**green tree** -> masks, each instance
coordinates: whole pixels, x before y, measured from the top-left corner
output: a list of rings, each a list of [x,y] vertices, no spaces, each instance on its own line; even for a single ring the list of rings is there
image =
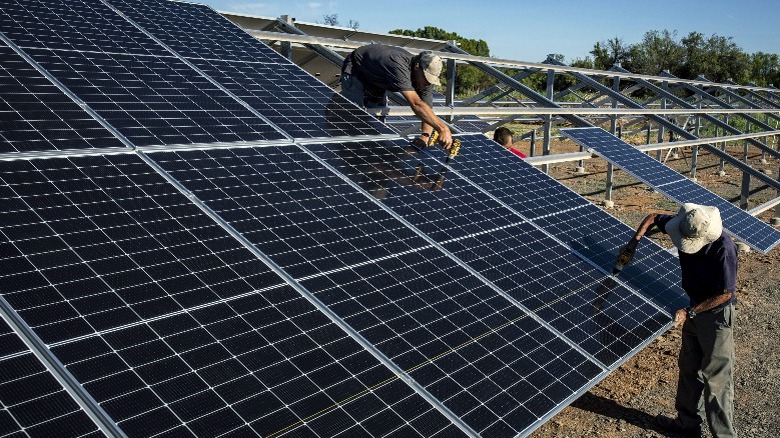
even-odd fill
[[[671,32],[667,29],[660,31],[652,31],[646,32],[641,42],[630,47],[630,63],[632,68],[632,72],[651,75],[657,75],[666,70],[672,72],[676,72],[680,70],[683,51],[682,46],[675,40],[676,32]]]
[[[681,39],[683,49],[684,61],[678,76],[685,78],[697,78],[700,74],[713,81],[720,82],[731,79],[738,83],[748,82],[750,78],[749,56],[729,37],[714,35],[708,38],[698,32],[692,32],[687,36]]]
[[[593,62],[596,69],[607,70],[619,62],[624,68],[628,68],[626,61],[630,52],[630,46],[626,46],[623,40],[617,37],[615,37],[604,42],[598,42],[594,45],[594,49],[590,53],[594,57]]]
[[[396,29],[389,32],[393,34],[446,41],[456,41],[461,49],[472,55],[489,57],[490,54],[488,45],[486,41],[479,39],[471,39],[460,36],[459,34],[431,26],[427,26],[421,29],[413,30]],[[456,93],[461,94],[474,93],[493,85],[495,80],[475,67],[466,65],[458,65],[456,73],[456,85],[455,89]]]
[[[771,84],[776,85],[780,85],[780,57],[776,54],[770,54],[758,51],[750,56],[750,80],[758,85],[765,86]]]

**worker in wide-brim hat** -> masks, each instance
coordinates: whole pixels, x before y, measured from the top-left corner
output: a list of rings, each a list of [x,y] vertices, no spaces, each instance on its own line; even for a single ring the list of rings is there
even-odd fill
[[[632,252],[641,238],[654,226],[669,235],[678,250],[682,286],[691,301],[689,307],[677,310],[674,315],[674,327],[682,326],[682,341],[678,360],[679,374],[675,406],[678,415],[673,419],[662,415],[656,416],[657,424],[665,430],[692,436],[700,436],[702,424],[706,421],[714,437],[736,437],[733,422],[733,380],[734,352],[733,331],[736,320],[734,305],[736,287],[737,255],[734,242],[723,230],[720,212],[716,207],[684,203],[676,215],[650,214],[640,224],[635,235],[626,248]],[[699,406],[703,402],[704,418],[700,417]]]

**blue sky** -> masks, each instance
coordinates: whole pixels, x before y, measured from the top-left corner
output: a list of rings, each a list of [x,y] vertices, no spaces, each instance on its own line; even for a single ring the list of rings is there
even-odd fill
[[[714,34],[729,37],[747,53],[763,52],[780,54],[780,3],[775,0],[657,0],[651,1],[557,0],[552,2],[519,0],[509,1],[471,0],[464,2],[458,0],[442,1],[437,0],[419,1],[398,0],[386,1],[362,0],[307,1],[285,0],[193,0],[211,6],[218,10],[274,17],[286,14],[307,22],[322,22],[325,14],[337,14],[343,26],[351,19],[360,23],[359,29],[370,32],[385,33],[393,29],[416,29],[426,26],[435,26],[470,38],[486,40],[494,57],[533,62],[542,62],[548,53],[561,53],[567,62],[587,56],[595,43],[616,37],[628,44],[639,43],[646,31],[666,29],[677,32],[677,40],[694,31],[710,36]]]

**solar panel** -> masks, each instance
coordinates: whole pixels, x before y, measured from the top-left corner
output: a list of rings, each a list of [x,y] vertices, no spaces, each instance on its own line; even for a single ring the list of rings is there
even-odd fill
[[[300,68],[236,26],[207,6],[155,0],[112,0],[112,4],[167,45],[190,60],[199,68],[293,137],[300,138],[388,134],[391,130]]]
[[[25,51],[38,63],[137,146],[225,142],[240,142],[283,138],[283,135],[148,37],[98,0],[55,0],[42,3],[37,1],[7,2],[0,12],[0,30]]]
[[[459,434],[454,425],[297,292],[290,287],[154,171],[134,155],[0,162],[3,235],[0,257],[4,266],[14,268],[0,274],[5,298],[116,423],[130,436],[149,436],[163,432],[213,436],[229,432],[267,436],[289,432],[333,436],[337,433],[379,435],[394,433],[424,436]],[[7,396],[20,397],[23,392],[14,391]]]
[[[594,150],[609,161],[678,203],[692,203],[715,206],[720,210],[724,228],[730,234],[765,254],[780,242],[780,231],[704,188],[642,152],[600,128],[561,129],[561,132],[582,146]]]
[[[94,437],[103,436],[93,422],[70,395],[4,320],[0,318],[0,389],[0,436],[6,437],[17,436],[49,436]]]
[[[0,86],[3,90],[0,96],[0,153],[43,151],[70,149],[125,147],[122,143],[26,61],[0,40]]]
[[[380,199],[387,206],[526,308],[540,315],[561,333],[570,334],[571,341],[609,366],[619,362],[630,352],[667,323],[668,315],[621,286],[611,283],[607,276],[504,205],[455,173],[450,173],[432,158],[413,153],[402,140],[398,141],[349,143],[305,146],[359,184],[367,181],[385,188]],[[598,299],[601,314],[620,322],[608,326],[594,323],[591,316],[578,313]]]
[[[32,158],[0,162],[0,252],[2,296],[60,363],[47,377],[67,372],[127,436],[179,435],[340,436],[526,436],[670,325],[669,306],[681,297],[669,255],[648,246],[637,266],[658,268],[662,280],[626,269],[618,282],[607,276],[623,225],[480,135],[464,136],[462,154],[445,166],[440,148],[421,153],[400,139],[364,141],[364,137],[392,132],[206,6],[175,2],[124,0],[37,0],[6,2],[0,12],[0,25],[12,64],[20,50],[48,75],[22,63],[6,75],[55,85],[52,95],[30,91],[42,105],[61,102],[64,86],[137,146],[177,145],[115,155]],[[0,425],[15,433],[27,426],[21,410],[4,399],[35,393],[26,381],[1,377],[0,385],[22,385],[0,396]],[[93,433],[94,426],[76,406],[42,409],[34,425],[55,424],[72,416],[74,435]],[[0,352],[0,369],[28,353],[11,346],[11,353]],[[534,181],[534,189],[519,190],[513,179]],[[584,231],[571,226],[574,213],[582,215]],[[267,140],[332,137],[299,143]],[[0,339],[16,339],[16,335],[0,326]],[[55,149],[72,149],[76,143],[64,142]]]
[[[526,162],[482,135],[465,135],[460,137],[464,144],[458,156],[449,162],[448,167],[453,172],[472,182],[528,221],[540,227],[547,233],[605,272],[611,271],[620,250],[634,234],[634,230]],[[680,285],[679,265],[676,259],[653,241],[640,245],[632,263],[621,272],[620,279],[655,305],[669,312],[687,306],[688,301]],[[441,161],[445,161],[445,156],[438,148],[426,149]]]
[[[516,434],[532,426],[599,376],[603,370],[448,256],[399,221],[356,188],[295,145],[255,148],[154,153],[152,158],[257,247],[274,260],[335,313],[420,384],[479,434]],[[361,148],[377,147],[373,142],[356,143]],[[329,144],[321,146],[340,149],[343,144]]]

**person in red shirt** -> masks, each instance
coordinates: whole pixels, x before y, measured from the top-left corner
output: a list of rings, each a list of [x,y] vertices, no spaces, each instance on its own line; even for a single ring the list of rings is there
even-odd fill
[[[500,127],[495,130],[493,140],[505,147],[510,151],[521,158],[528,158],[525,154],[513,148],[513,132],[505,127]]]

